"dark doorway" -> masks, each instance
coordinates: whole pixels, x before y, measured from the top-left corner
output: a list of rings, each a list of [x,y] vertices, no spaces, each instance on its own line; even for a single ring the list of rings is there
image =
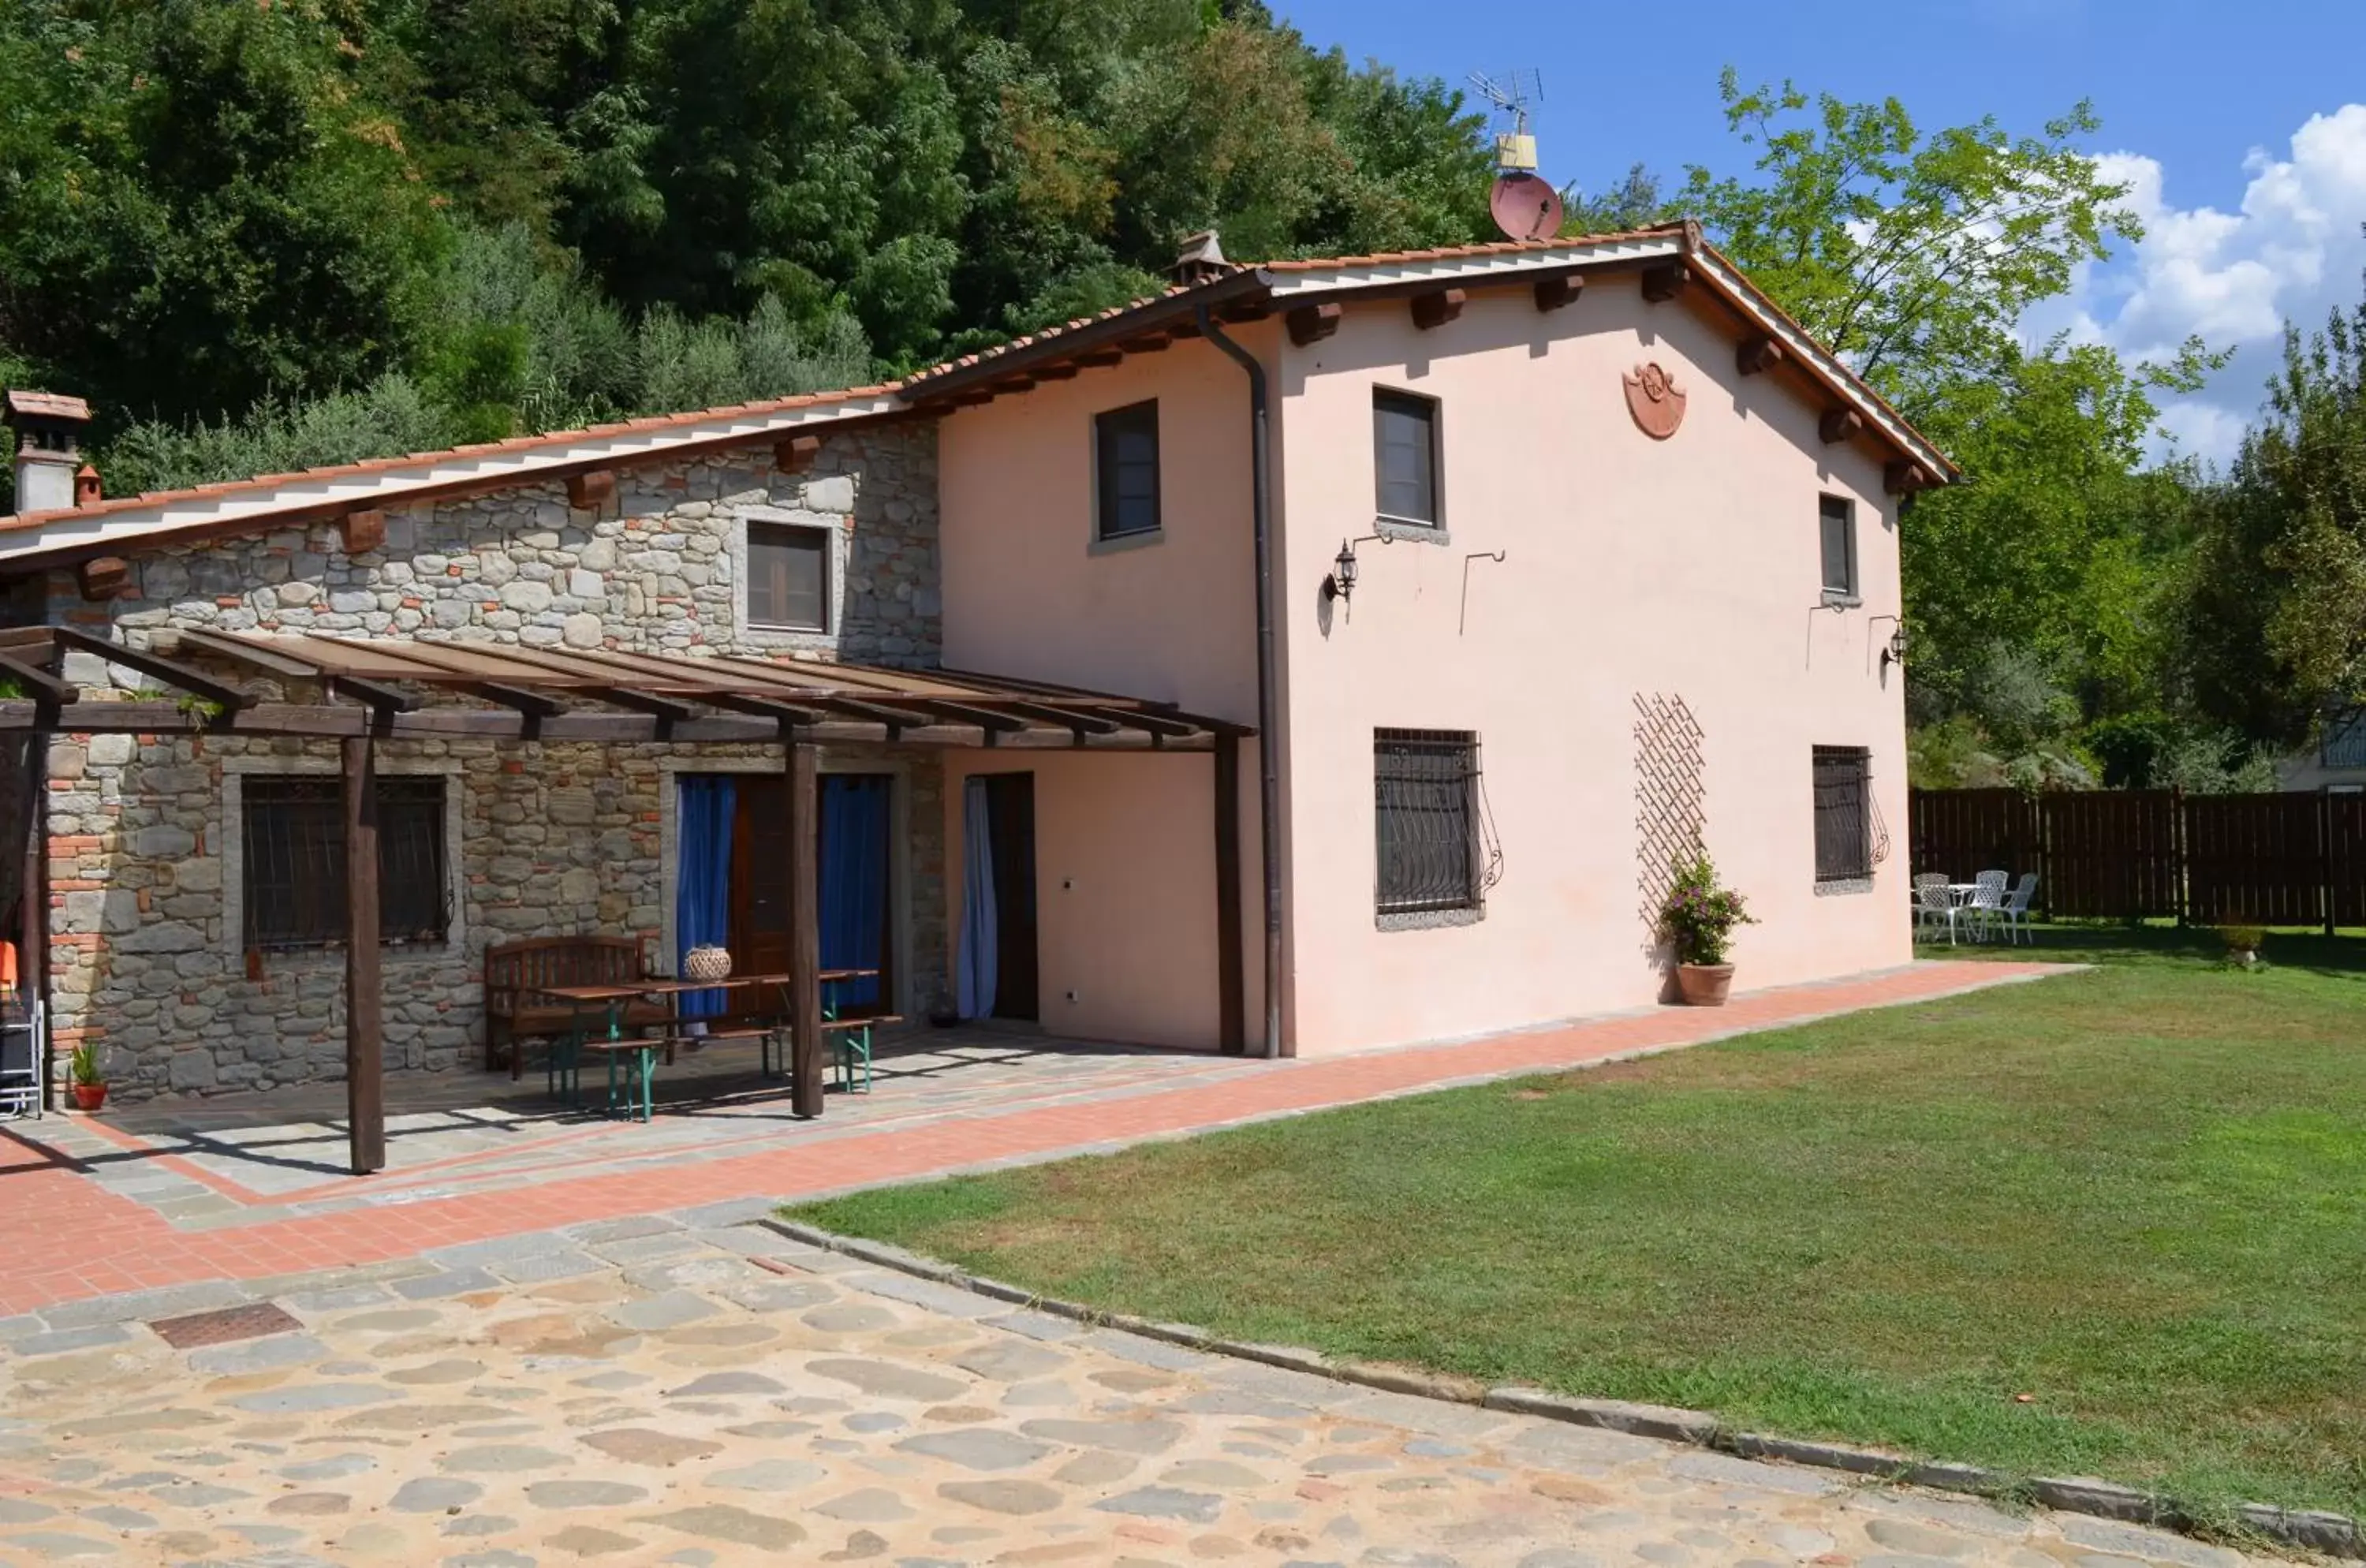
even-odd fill
[[[1035,1021],[1040,1016],[1033,774],[1020,773],[986,775],[997,920],[997,957],[994,1017]]]
[[[889,802],[892,798],[892,774],[831,774],[819,780],[818,844],[810,848],[805,861],[817,878],[822,968],[876,968],[878,979],[836,983],[828,989],[825,1001],[841,1017],[886,1012],[895,994]],[[738,776],[731,840],[729,939],[735,969],[747,973],[785,974],[790,969],[787,779],[782,774]]]

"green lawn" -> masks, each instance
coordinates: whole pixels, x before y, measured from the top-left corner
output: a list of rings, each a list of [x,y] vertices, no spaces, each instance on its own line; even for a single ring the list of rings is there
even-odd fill
[[[2210,1511],[2240,1498],[2366,1512],[2366,941],[2275,937],[2258,974],[2225,968],[2207,933],[2050,929],[2036,952],[2098,962],[2093,972],[1714,1044],[1629,1065],[1393,1100],[1058,1165],[861,1194],[795,1212],[825,1226],[891,1240],[1047,1292],[1258,1339],[1595,1394],[1704,1407],[1746,1427],[1868,1442],[2031,1474],[2089,1473],[2161,1487]]]

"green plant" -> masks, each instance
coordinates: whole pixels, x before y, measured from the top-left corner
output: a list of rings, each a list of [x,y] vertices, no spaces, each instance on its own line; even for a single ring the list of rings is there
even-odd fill
[[[1738,925],[1756,922],[1746,911],[1744,897],[1736,890],[1719,886],[1714,864],[1704,852],[1686,863],[1680,863],[1662,915],[1661,936],[1673,946],[1679,964],[1710,965],[1725,964],[1731,932]]]
[[[104,1084],[106,1080],[96,1047],[92,1043],[85,1042],[76,1045],[71,1054],[69,1066],[73,1081],[77,1085],[96,1086]]]

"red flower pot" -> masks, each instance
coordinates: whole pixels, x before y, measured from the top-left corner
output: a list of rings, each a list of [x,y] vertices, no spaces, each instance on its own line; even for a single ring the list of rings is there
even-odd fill
[[[1731,964],[1710,965],[1686,964],[1678,966],[1678,982],[1683,999],[1687,1005],[1709,1007],[1721,1006],[1726,1002],[1731,986],[1734,969]]]
[[[92,1084],[81,1083],[72,1084],[72,1092],[77,1108],[84,1111],[96,1111],[103,1106],[108,1088],[104,1082]]]

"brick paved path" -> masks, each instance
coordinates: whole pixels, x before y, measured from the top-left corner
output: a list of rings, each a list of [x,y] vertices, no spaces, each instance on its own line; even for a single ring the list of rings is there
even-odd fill
[[[279,1298],[297,1322],[272,1336],[176,1351],[113,1298],[0,1326],[0,1562],[476,1568],[862,1562],[912,1568],[1067,1563],[1085,1568],[1236,1562],[1256,1568],[1668,1568],[1812,1563],[1830,1568],[2241,1568],[2236,1552],[2079,1516],[2008,1514],[1981,1505],[1532,1418],[1389,1393],[1077,1325],[802,1247],[756,1226],[693,1229],[639,1218],[468,1245]],[[188,1288],[181,1306],[234,1299],[231,1286]]]
[[[546,1135],[520,1134],[517,1148],[358,1179],[308,1173],[296,1182],[242,1181],[223,1173],[235,1168],[74,1118],[11,1124],[0,1135],[0,1184],[9,1224],[8,1263],[0,1275],[0,1315],[21,1314],[100,1296],[227,1280],[250,1281],[406,1258],[440,1247],[580,1223],[767,1199],[782,1200],[1113,1145],[1515,1073],[1567,1066],[1872,1007],[1917,1001],[2060,971],[2037,964],[1931,962],[1861,979],[1755,992],[1720,1010],[1654,1009],[1546,1031],[1278,1064],[1178,1055],[1120,1056],[1091,1069],[1052,1055],[995,1093],[904,1091],[891,1081],[862,1101],[836,1099],[819,1122],[662,1115],[651,1125],[595,1121]]]

